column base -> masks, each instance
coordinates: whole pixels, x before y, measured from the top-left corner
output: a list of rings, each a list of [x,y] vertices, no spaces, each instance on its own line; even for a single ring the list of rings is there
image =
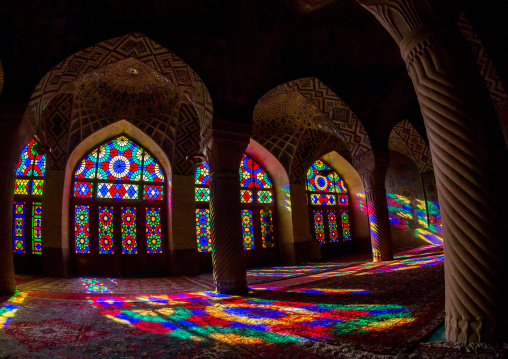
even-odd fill
[[[16,283],[14,278],[8,277],[7,278],[3,277],[5,278],[0,278],[0,295],[13,295],[16,289]]]
[[[221,294],[234,295],[240,295],[248,293],[249,289],[247,286],[246,279],[241,280],[216,280],[215,283],[216,291]]]
[[[445,325],[446,329],[446,336],[447,340],[464,344],[467,344],[477,342],[494,342],[496,339],[495,335],[497,320],[485,319],[471,320],[456,318],[446,313]]]

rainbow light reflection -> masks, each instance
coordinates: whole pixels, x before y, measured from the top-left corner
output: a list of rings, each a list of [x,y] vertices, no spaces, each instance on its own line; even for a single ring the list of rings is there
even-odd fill
[[[89,278],[80,278],[81,283],[82,283],[85,288],[87,293],[111,293],[111,291],[103,284],[98,280],[97,279]]]
[[[247,270],[247,277],[253,277],[257,276],[266,277],[278,277],[282,278],[286,277],[301,276],[313,273],[314,272],[319,272],[336,269],[345,265],[337,264],[324,264],[322,265],[294,266],[288,266],[274,267],[263,269],[259,269]]]
[[[15,295],[9,299],[6,303],[0,306],[0,329],[6,328],[9,323],[12,319],[19,308],[19,304],[23,303],[27,295],[27,293],[20,292],[16,290]]]

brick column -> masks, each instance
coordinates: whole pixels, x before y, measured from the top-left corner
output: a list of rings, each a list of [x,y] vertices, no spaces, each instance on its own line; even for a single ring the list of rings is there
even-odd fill
[[[241,226],[239,165],[249,141],[249,136],[233,133],[223,129],[213,129],[212,136],[207,148],[207,159],[210,166],[210,207],[212,238],[212,255],[214,279],[217,292],[225,294],[239,294],[246,293],[248,289],[246,282],[246,266],[244,254],[242,230]],[[228,127],[223,122],[221,127]]]
[[[365,187],[365,193],[368,212],[372,247],[373,261],[385,261],[393,259],[391,233],[386,195],[385,180],[389,161],[388,154],[371,150],[354,157],[353,162],[354,166],[360,175]]]
[[[444,15],[423,0],[357,0],[372,13],[393,37],[399,46],[419,100],[432,154],[442,218],[445,256],[446,306],[446,335],[449,340],[464,343],[474,342],[507,341],[508,318],[507,311],[508,276],[506,255],[508,251],[505,229],[507,194],[505,171],[508,166],[506,147],[495,111],[482,79],[476,67],[470,50],[456,28],[454,19]]]

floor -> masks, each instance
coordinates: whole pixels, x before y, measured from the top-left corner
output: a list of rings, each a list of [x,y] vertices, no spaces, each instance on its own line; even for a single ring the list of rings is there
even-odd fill
[[[252,292],[244,296],[227,296],[214,293],[210,273],[192,277],[143,278],[64,278],[17,276],[18,290],[15,296],[0,301],[0,357],[79,358],[364,358],[502,358],[508,347],[463,347],[442,342],[442,324],[444,313],[443,255],[441,246],[427,246],[397,254],[394,261],[378,263],[352,261],[346,263],[339,261],[306,265],[256,269],[248,271],[248,282]]]

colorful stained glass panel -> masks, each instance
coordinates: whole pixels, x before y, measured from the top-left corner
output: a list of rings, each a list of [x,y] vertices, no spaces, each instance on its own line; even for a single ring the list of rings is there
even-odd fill
[[[242,226],[243,240],[244,250],[252,250],[255,248],[254,237],[254,230],[253,223],[252,210],[242,210],[241,217],[242,215]]]
[[[14,194],[29,194],[29,181],[31,180],[20,179],[16,179],[15,182],[14,190]]]
[[[32,206],[32,254],[42,254],[42,244],[41,223],[42,207],[42,203],[34,202]]]
[[[252,176],[253,174],[253,161],[248,156],[244,155],[240,164],[239,172],[240,178],[240,186],[243,187],[253,187],[254,184]]]
[[[75,178],[88,179],[95,179],[97,157],[98,149],[95,149],[82,160],[78,166],[75,172]]]
[[[208,202],[210,198],[210,190],[207,188],[195,188],[195,200],[199,202]]]
[[[348,211],[346,210],[341,210],[341,217],[343,234],[343,238],[345,241],[349,241],[351,239],[350,230],[350,225]]]
[[[99,223],[98,227],[99,237],[99,254],[114,254],[113,239],[113,207],[104,207],[100,206],[98,211]]]
[[[257,194],[257,202],[260,203],[273,203],[273,198],[272,191],[258,191]]]
[[[196,224],[197,246],[199,252],[210,252],[212,248],[211,243],[210,213],[209,209],[196,209]]]
[[[145,152],[144,154],[143,173],[143,180],[150,182],[164,182],[165,178],[160,165],[155,161],[155,159]]]
[[[99,179],[118,180],[124,180],[137,181],[141,179],[141,163],[143,155],[143,151],[140,147],[136,145],[130,140],[124,136],[121,136],[100,147],[98,158],[98,171],[97,176]]]
[[[253,203],[253,191],[251,190],[242,190],[241,189],[240,194],[241,203]]]
[[[336,214],[334,210],[329,210],[328,213],[328,220],[329,234],[329,238],[330,242],[336,242],[338,241],[337,222],[336,218]]]
[[[35,195],[41,195],[43,194],[43,190],[44,180],[33,180],[32,183],[32,194]]]
[[[341,205],[347,205],[349,204],[348,200],[348,196],[346,195],[339,195],[337,196],[338,200],[338,204]]]
[[[347,193],[347,189],[346,189],[344,181],[335,173],[335,191],[338,193]]]
[[[149,253],[162,253],[162,238],[161,219],[161,215],[160,208],[146,208],[146,229],[147,251]]]
[[[18,165],[16,171],[16,176],[31,176],[32,174],[32,169],[31,164],[34,159],[31,153],[32,148],[35,143],[35,141],[33,140],[23,148],[22,152],[18,161]]]
[[[98,183],[97,188],[97,197],[100,198],[130,199],[138,199],[138,185],[130,184],[105,183],[104,183]]]
[[[163,186],[157,185],[144,185],[144,190],[143,195],[145,200],[162,200],[163,198]]]
[[[136,228],[136,208],[131,208],[121,207],[121,228],[122,246],[122,250],[123,254],[137,254]]]
[[[40,177],[44,177],[45,175],[46,161],[46,156],[44,155],[36,155],[33,165],[32,172],[32,176]]]
[[[263,248],[270,248],[275,246],[272,211],[267,209],[260,209],[261,230],[262,244]]]
[[[198,165],[196,169],[195,180],[195,184],[205,186],[209,186],[210,176],[209,164],[207,162],[203,162],[199,164]]]
[[[74,218],[75,228],[74,232],[75,238],[75,253],[90,253],[89,240],[89,206],[76,205]]]
[[[314,227],[316,239],[323,243],[325,242],[325,238],[324,225],[323,215],[322,211],[318,210],[317,211],[313,211],[314,223]]]
[[[323,194],[312,194],[310,195],[311,199],[311,204],[314,205],[335,205],[336,203],[335,199],[335,195]]]
[[[13,209],[13,249],[14,253],[25,253],[25,202],[14,202]]]
[[[260,167],[256,164],[256,165],[259,170],[257,173],[254,173],[255,177],[254,182],[255,182],[255,186],[256,188],[260,188],[267,189],[272,188],[272,184],[269,178],[267,173]]]
[[[74,197],[85,197],[87,198],[92,197],[93,191],[93,184],[89,182],[75,182],[74,185]]]
[[[325,164],[322,161],[318,160],[310,167],[307,173],[307,190],[314,192],[334,192],[335,182],[334,176],[334,172]],[[329,171],[329,173],[325,175],[321,171]]]

